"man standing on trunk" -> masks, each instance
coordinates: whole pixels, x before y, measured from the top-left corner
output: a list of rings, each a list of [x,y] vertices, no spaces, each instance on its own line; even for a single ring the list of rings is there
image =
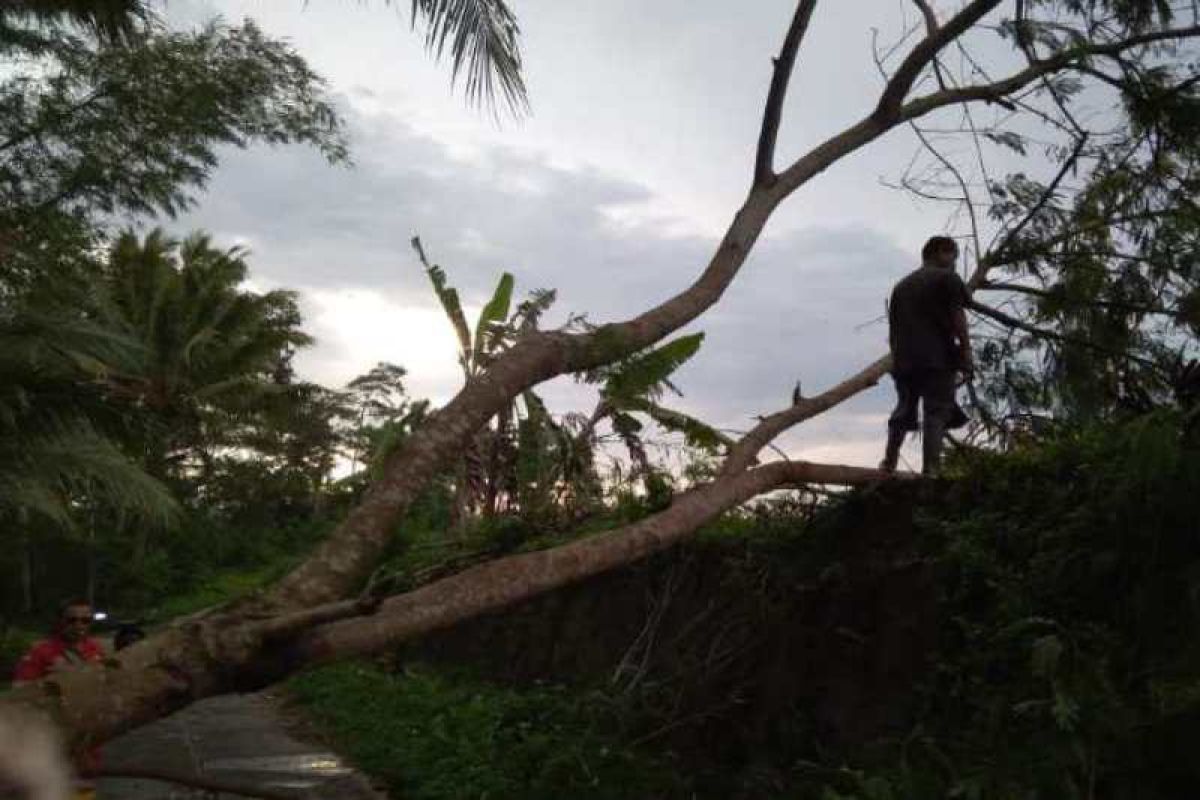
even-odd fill
[[[880,469],[894,471],[907,432],[918,430],[917,409],[919,400],[923,407],[923,474],[930,475],[938,469],[943,440],[948,429],[958,427],[966,420],[955,400],[955,373],[971,374],[973,366],[965,309],[969,297],[965,285],[955,270],[958,254],[957,244],[950,237],[936,236],[929,239],[922,249],[922,266],[901,280],[893,289],[888,309],[890,347],[893,359],[892,374],[899,400],[888,422],[888,442]]]

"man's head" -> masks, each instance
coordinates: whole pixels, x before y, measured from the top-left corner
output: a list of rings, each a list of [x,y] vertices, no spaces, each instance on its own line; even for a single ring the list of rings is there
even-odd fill
[[[76,599],[69,601],[62,606],[59,621],[59,634],[67,641],[74,642],[87,637],[93,618],[93,611],[91,605],[85,600]]]
[[[958,245],[952,238],[944,236],[934,236],[929,239],[923,247],[921,252],[923,264],[943,268],[954,269],[958,255]]]

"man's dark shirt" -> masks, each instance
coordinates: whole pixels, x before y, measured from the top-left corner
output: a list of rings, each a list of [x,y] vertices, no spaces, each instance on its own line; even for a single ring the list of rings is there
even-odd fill
[[[893,370],[897,375],[929,370],[953,370],[960,366],[959,350],[955,343],[953,316],[967,302],[967,291],[964,283],[953,269],[928,266],[923,266],[904,278],[894,287],[889,305],[889,337],[893,360]]]

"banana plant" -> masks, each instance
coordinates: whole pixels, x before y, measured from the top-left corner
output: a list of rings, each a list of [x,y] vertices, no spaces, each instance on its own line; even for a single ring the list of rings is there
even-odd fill
[[[663,406],[660,399],[668,392],[682,396],[671,376],[697,353],[705,335],[701,332],[677,338],[658,347],[642,351],[620,361],[583,375],[585,382],[600,384],[600,400],[582,434],[593,438],[600,422],[607,419],[629,454],[634,476],[641,478],[648,492],[661,481],[650,461],[642,436],[647,419],[666,431],[683,435],[687,445],[717,454],[731,445],[730,439],[715,428],[688,414]]]
[[[553,290],[536,290],[513,310],[514,277],[503,272],[490,298],[484,306],[473,328],[468,322],[458,291],[450,285],[444,269],[428,259],[419,237],[414,237],[411,243],[456,337],[459,348],[458,360],[466,382],[470,382],[485,372],[493,361],[522,335],[536,328],[541,317],[555,300]],[[475,436],[465,449],[456,469],[456,485],[453,527],[460,531],[471,516],[480,513],[491,516],[519,505],[516,475],[522,421],[538,416],[541,401],[530,391],[521,398],[522,409],[513,401]]]

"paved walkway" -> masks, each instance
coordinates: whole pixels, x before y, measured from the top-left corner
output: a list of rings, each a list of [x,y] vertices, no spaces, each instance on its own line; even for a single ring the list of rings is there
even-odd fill
[[[267,694],[221,696],[197,703],[166,719],[147,725],[108,744],[104,751],[104,764],[158,769],[238,783],[269,790],[293,792],[296,798],[362,800],[379,800],[386,795],[373,789],[367,780],[323,746],[300,740],[281,710],[279,702]],[[214,794],[155,781],[106,778],[99,783],[99,800],[194,800],[217,797],[232,800],[239,795]]]

